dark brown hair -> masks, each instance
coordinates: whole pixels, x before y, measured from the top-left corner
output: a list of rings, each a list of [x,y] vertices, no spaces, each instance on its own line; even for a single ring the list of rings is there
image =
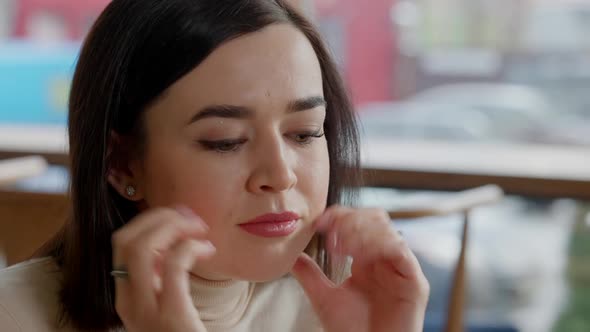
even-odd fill
[[[63,271],[63,283],[60,291],[63,319],[77,329],[95,331],[122,326],[114,307],[114,283],[108,272],[112,269],[111,235],[138,213],[135,204],[122,198],[107,182],[107,174],[112,164],[109,147],[112,132],[136,138],[142,143],[142,112],[171,85],[198,65],[216,48],[227,41],[277,23],[291,24],[304,33],[313,47],[321,65],[324,92],[327,103],[327,114],[324,127],[328,146],[330,161],[330,180],[328,204],[351,204],[359,178],[358,135],[352,106],[337,70],[316,30],[307,20],[281,0],[113,0],[94,24],[82,47],[72,85],[69,103],[69,138],[70,144],[72,216],[58,236],[47,245],[45,252],[53,256]],[[326,253],[321,236],[315,236],[308,249],[330,278],[336,279],[338,273]]]

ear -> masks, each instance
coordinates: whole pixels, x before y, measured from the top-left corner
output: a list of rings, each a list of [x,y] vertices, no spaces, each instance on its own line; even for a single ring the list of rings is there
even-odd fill
[[[123,197],[128,200],[138,202],[144,200],[143,182],[142,171],[137,156],[137,152],[131,149],[131,138],[125,138],[112,131],[107,154],[108,165],[107,180],[112,187]]]

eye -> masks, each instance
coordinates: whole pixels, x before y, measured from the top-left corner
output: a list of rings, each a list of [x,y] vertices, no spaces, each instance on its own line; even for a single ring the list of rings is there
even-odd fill
[[[200,140],[199,143],[207,150],[209,150],[223,153],[232,152],[238,150],[241,145],[247,141],[244,139],[238,139],[236,140],[218,140],[214,141]]]
[[[294,141],[299,144],[304,145],[306,145],[312,143],[313,139],[315,139],[320,138],[324,136],[324,133],[320,131],[315,131],[317,132],[310,132],[300,133],[293,136]]]

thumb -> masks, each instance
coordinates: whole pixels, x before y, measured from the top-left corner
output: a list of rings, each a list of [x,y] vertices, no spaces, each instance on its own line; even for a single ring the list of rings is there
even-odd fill
[[[332,281],[330,281],[313,259],[308,256],[307,254],[303,253],[298,258],[291,271],[292,275],[296,278],[304,290],[314,307],[318,308],[323,306],[321,302],[330,298],[329,293],[336,287]]]

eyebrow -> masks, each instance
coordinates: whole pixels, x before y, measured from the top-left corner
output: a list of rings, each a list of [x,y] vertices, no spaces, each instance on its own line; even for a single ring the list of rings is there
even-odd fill
[[[208,118],[226,118],[243,119],[252,118],[255,113],[253,109],[247,107],[232,105],[225,105],[221,104],[219,105],[213,105],[207,106],[199,110],[191,119],[188,124],[191,124],[200,120]],[[327,105],[327,103],[323,97],[319,96],[314,96],[292,101],[288,104],[287,111],[289,113],[304,111]]]
[[[293,101],[289,104],[288,108],[288,112],[298,112],[312,109],[323,106],[324,107],[328,104],[323,97],[319,96],[310,97]]]

